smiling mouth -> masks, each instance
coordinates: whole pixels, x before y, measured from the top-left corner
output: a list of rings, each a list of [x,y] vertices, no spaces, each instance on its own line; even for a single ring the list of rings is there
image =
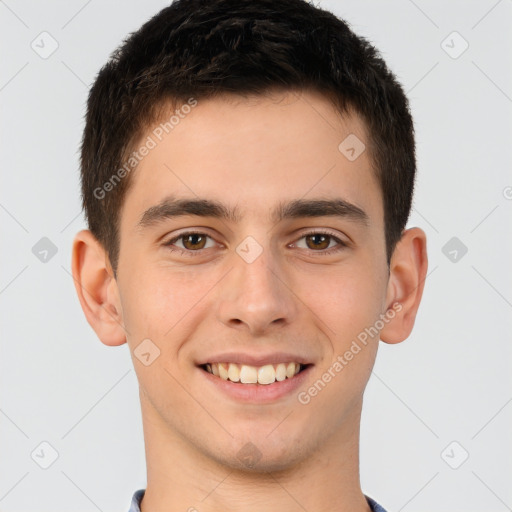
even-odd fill
[[[303,364],[292,362],[289,363],[269,364],[261,366],[241,365],[233,363],[207,363],[199,366],[200,368],[207,372],[224,380],[241,384],[255,384],[268,385],[290,379],[310,366],[310,364]]]

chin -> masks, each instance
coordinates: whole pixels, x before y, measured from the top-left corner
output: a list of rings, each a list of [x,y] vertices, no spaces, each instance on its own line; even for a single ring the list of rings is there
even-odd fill
[[[289,436],[285,439],[275,439],[271,441],[266,432],[260,437],[253,435],[251,440],[244,439],[244,440],[239,439],[234,442],[230,442],[229,450],[224,449],[222,453],[212,454],[220,463],[236,471],[247,473],[263,473],[285,471],[301,463],[306,455],[304,448],[303,443],[295,441]]]

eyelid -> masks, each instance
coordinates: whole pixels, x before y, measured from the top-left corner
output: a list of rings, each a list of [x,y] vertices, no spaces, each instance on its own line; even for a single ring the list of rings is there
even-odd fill
[[[341,242],[347,243],[348,245],[348,241],[343,240],[341,236],[338,232],[335,232],[327,228],[311,228],[308,230],[300,233],[300,237],[298,238],[302,238],[309,235],[316,234],[324,234],[336,239]]]
[[[199,229],[189,228],[177,234],[162,243],[165,246],[169,246],[174,243],[178,240],[188,235],[194,234],[198,234],[203,235],[213,240],[217,243],[214,237],[210,234],[208,232],[205,228]],[[188,250],[187,252],[199,252],[205,250],[203,249],[196,251],[192,251]],[[176,249],[184,251],[182,250],[184,249],[178,248]]]

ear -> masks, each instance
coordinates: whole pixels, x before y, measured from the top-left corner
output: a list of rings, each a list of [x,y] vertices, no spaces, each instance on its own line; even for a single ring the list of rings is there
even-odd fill
[[[99,338],[105,345],[114,346],[120,345],[126,342],[126,338],[118,287],[106,252],[103,247],[89,230],[82,230],[74,237],[72,257],[72,273],[75,286],[81,306],[88,322],[94,330]]]
[[[395,315],[384,327],[380,333],[380,340],[392,344],[404,341],[411,333],[422,296],[427,272],[428,263],[426,245],[426,236],[423,230],[416,227],[405,230],[400,240],[397,244],[391,259],[386,300],[387,308],[395,310]]]

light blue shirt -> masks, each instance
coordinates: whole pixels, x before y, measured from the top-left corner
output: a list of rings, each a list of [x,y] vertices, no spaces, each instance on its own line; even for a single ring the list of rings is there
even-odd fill
[[[145,492],[145,489],[139,489],[133,495],[130,508],[128,512],[140,512],[140,503]],[[386,512],[386,510],[373,499],[365,495],[368,502],[372,511],[373,512]]]

